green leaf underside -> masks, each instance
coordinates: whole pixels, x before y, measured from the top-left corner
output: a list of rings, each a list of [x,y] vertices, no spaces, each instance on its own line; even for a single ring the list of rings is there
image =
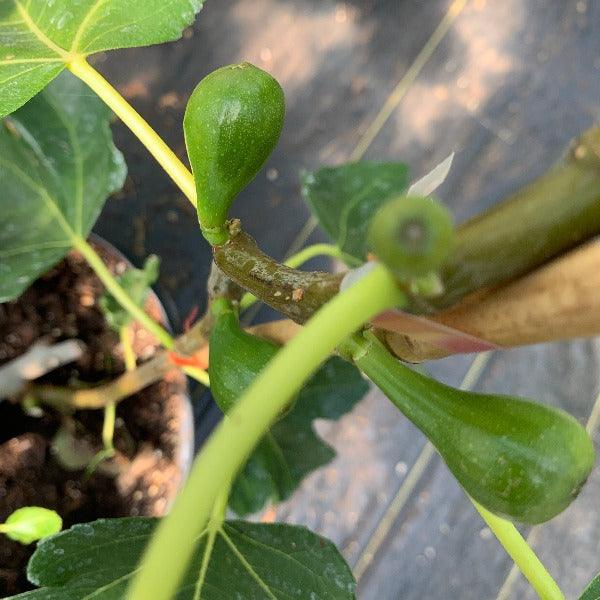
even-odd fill
[[[78,0],[1,0],[0,5],[0,117],[11,113],[44,88],[65,66],[74,56],[86,56],[97,52],[121,48],[145,46],[178,39],[185,28],[192,23],[196,14],[202,8],[203,0]]]
[[[208,533],[202,535],[190,566],[178,589],[176,600],[233,600],[239,598],[246,600],[298,600],[314,598],[321,600],[341,600],[354,598],[355,584],[350,570],[332,543],[302,527],[280,524],[256,524],[238,521],[225,522],[217,534],[205,573],[201,575],[201,566],[207,546]],[[77,525],[40,543],[28,566],[28,578],[40,588],[12,598],[39,600],[123,600],[128,585],[136,571],[138,562],[158,522],[152,518],[136,517],[119,519],[102,519],[91,523]]]
[[[234,483],[228,505],[237,514],[241,516],[259,511],[270,500],[276,502],[287,499],[306,475],[331,461],[335,456],[334,450],[320,439],[313,431],[313,420],[319,418],[336,420],[351,410],[368,390],[368,385],[355,367],[335,356],[325,364],[302,390],[292,411],[283,419],[274,425],[268,435],[263,439]]]
[[[600,600],[600,572],[590,584],[583,593],[578,600]]]
[[[4,217],[0,221],[0,303],[15,298],[37,278],[69,251],[75,238],[87,236],[98,216],[107,197],[122,186],[126,172],[123,157],[113,144],[109,124],[110,112],[97,97],[72,75],[65,73],[49,85],[45,90],[12,115],[0,122],[0,203]]]
[[[326,167],[311,173],[303,173],[301,177],[304,196],[311,210],[324,230],[343,251],[360,260],[364,260],[367,252],[366,243],[369,222],[379,208],[389,200],[406,192],[409,186],[409,171],[405,164],[399,163],[362,161],[334,167]]]

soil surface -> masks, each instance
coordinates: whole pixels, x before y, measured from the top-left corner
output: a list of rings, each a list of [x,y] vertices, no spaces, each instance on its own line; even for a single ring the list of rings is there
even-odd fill
[[[54,438],[59,429],[72,434],[68,437],[81,452],[92,455],[101,449],[102,411],[81,411],[66,416],[45,407],[41,416],[29,416],[15,400],[0,403],[0,521],[22,506],[38,505],[57,510],[64,519],[64,527],[102,517],[163,514],[180,483],[178,437],[185,384],[180,376],[156,383],[118,405],[114,443],[117,451],[116,458],[104,462],[89,478],[82,469],[69,470],[63,467]],[[87,386],[110,381],[124,370],[118,335],[108,327],[97,304],[104,288],[81,256],[72,253],[25,292],[18,301],[0,305],[0,365],[24,353],[34,342],[43,340],[52,343],[71,338],[84,341],[85,349],[80,359],[45,376],[40,382],[60,386]],[[0,536],[0,597],[30,589],[24,574],[27,561],[36,545],[25,547]],[[141,361],[150,358],[158,347],[155,340],[144,330],[134,325],[134,349]],[[113,272],[121,272],[127,267],[123,261],[101,252]],[[155,297],[150,297],[146,308],[158,320],[163,319]]]

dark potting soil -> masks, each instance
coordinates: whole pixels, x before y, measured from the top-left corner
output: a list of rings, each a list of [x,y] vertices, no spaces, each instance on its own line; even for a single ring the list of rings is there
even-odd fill
[[[101,449],[102,410],[80,411],[68,417],[45,407],[41,417],[28,416],[15,400],[0,402],[0,523],[21,506],[38,505],[57,510],[63,518],[65,527],[102,517],[163,514],[180,483],[177,452],[181,399],[185,389],[180,376],[151,385],[118,405],[115,435],[116,458],[107,461],[88,478],[82,470],[65,470],[57,457],[52,441],[59,428],[66,427],[75,432],[75,438],[93,453]],[[85,349],[80,359],[45,376],[40,382],[60,386],[86,386],[108,382],[125,370],[117,334],[108,327],[98,306],[103,286],[80,255],[73,253],[37,281],[16,301],[0,305],[0,365],[24,353],[34,342],[43,340],[52,343],[72,338],[84,341]],[[26,564],[36,545],[25,547],[0,535],[0,597],[31,589],[25,578]],[[134,349],[140,360],[146,360],[156,352],[157,344],[147,332],[134,325]],[[100,249],[101,255],[113,272],[122,272],[127,266],[119,259]],[[146,308],[155,319],[162,320],[160,308],[154,297],[150,299]]]

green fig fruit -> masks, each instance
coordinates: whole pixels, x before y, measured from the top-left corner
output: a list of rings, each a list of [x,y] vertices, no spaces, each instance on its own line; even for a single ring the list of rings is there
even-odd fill
[[[211,308],[215,317],[215,321],[211,332],[209,350],[209,369],[211,393],[221,410],[226,414],[234,406],[238,399],[260,372],[275,355],[279,351],[279,346],[269,341],[245,332],[240,326],[237,314],[229,302],[223,299],[218,299],[213,304]],[[282,415],[287,414],[294,402],[291,402]]]
[[[562,511],[575,499],[591,471],[594,463],[594,448],[587,431],[572,417],[561,410],[516,397],[462,391],[442,384],[410,369],[396,360],[373,335],[367,333],[367,338],[353,338],[344,350],[353,357],[355,363],[432,442],[456,478],[468,494],[491,512],[525,523],[534,524],[547,521]]]
[[[184,131],[187,150],[194,176],[198,196],[197,209],[203,235],[214,247],[227,242],[228,236],[225,224],[230,206],[237,195],[256,175],[271,153],[279,138],[283,125],[285,109],[284,94],[279,84],[270,74],[248,63],[223,67],[209,74],[197,85],[187,104],[184,120]]]
[[[424,276],[437,270],[450,253],[454,239],[454,228],[451,214],[443,205],[432,197],[402,196],[387,203],[376,213],[370,224],[368,234],[368,245],[377,258],[384,264],[402,281]]]

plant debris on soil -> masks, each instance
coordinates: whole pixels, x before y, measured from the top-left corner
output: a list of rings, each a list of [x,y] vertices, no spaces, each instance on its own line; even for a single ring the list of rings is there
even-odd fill
[[[37,505],[56,510],[63,518],[65,527],[98,518],[137,515],[163,515],[181,482],[178,448],[182,401],[185,402],[185,379],[179,374],[152,385],[118,404],[114,444],[117,452],[115,458],[104,462],[88,478],[83,468],[75,471],[64,469],[52,443],[58,429],[71,432],[76,447],[85,447],[95,452],[102,449],[101,434],[103,410],[79,411],[71,415],[63,415],[50,408],[42,407],[41,417],[26,413],[17,399],[0,399],[0,523],[19,507]],[[51,344],[67,339],[79,339],[86,345],[80,360],[47,373],[39,382],[58,386],[85,387],[108,382],[125,370],[118,335],[108,327],[97,302],[105,289],[82,257],[73,252],[30,287],[18,300],[0,305],[0,365],[20,356],[35,342],[43,340]],[[0,597],[31,589],[25,578],[26,564],[35,546],[25,547],[0,535]],[[158,348],[157,341],[148,333],[134,323],[134,349],[141,362],[151,358]],[[100,247],[96,247],[112,272],[121,273],[126,267],[125,262]],[[151,296],[145,308],[157,320],[164,320],[156,297]]]

